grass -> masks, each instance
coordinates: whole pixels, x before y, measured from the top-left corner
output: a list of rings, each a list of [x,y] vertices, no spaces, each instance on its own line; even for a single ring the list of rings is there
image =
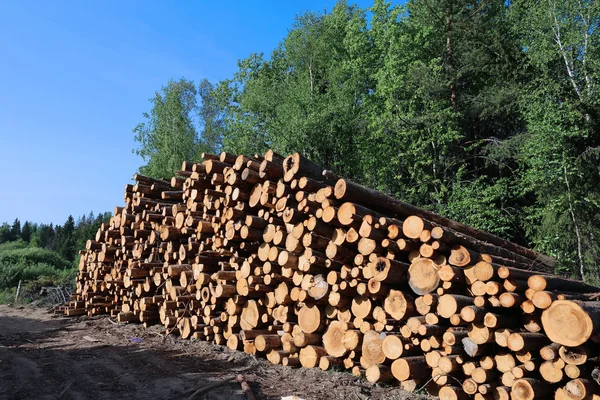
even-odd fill
[[[14,303],[16,292],[16,288],[7,288],[9,289],[0,290],[0,304],[10,304]]]

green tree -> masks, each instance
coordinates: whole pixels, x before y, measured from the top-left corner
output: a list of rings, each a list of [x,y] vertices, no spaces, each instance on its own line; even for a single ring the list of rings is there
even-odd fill
[[[10,233],[11,237],[10,239],[11,241],[19,239],[21,236],[21,226],[20,219],[16,218],[13,223],[11,227]]]
[[[183,161],[187,160],[191,161],[198,160],[203,149],[198,137],[196,128],[193,121],[198,110],[197,97],[197,90],[193,82],[182,79],[178,81],[170,80],[150,101],[152,105],[151,111],[143,114],[145,121],[134,127],[135,139],[140,145],[133,152],[141,157],[147,163],[139,169],[141,173],[155,178],[167,178],[173,176],[175,172],[180,169]]]
[[[0,244],[8,242],[12,240],[11,229],[10,225],[7,224],[9,223],[3,223],[0,227]]]
[[[308,12],[298,15],[286,36],[268,57],[255,53],[239,61],[235,75],[214,85],[204,79],[197,88],[189,81],[170,82],[152,101],[153,109],[136,129],[139,151],[147,163],[141,171],[153,176],[169,177],[183,159],[194,159],[202,149],[248,154],[261,153],[270,148],[284,155],[297,151],[340,174],[426,208],[559,257],[559,270],[586,279],[598,279],[600,220],[600,116],[598,85],[600,74],[600,3],[593,0],[540,1],[532,0],[464,0],[411,0],[402,7],[383,0],[375,0],[373,6],[364,10],[340,0],[330,14]],[[177,153],[182,147],[191,153]]]
[[[55,245],[54,239],[55,237],[55,233],[54,229],[53,224],[48,225],[44,224],[40,224],[37,229],[36,233],[32,239],[32,245],[38,247],[42,248],[53,249]]]
[[[367,28],[364,11],[339,1],[330,14],[326,15],[310,12],[298,16],[288,34],[267,60],[257,53],[239,62],[239,68],[232,79],[223,81],[216,87],[216,95],[224,114],[224,146],[227,151],[248,153],[261,152],[269,148],[284,153],[299,151],[324,166],[351,177],[358,177],[357,148],[356,144],[364,134],[366,127],[362,113],[361,96],[368,91],[366,71],[358,67],[352,60],[352,55],[360,55],[359,45],[368,45]]]
[[[26,221],[23,226],[21,233],[21,237],[24,241],[29,243],[30,241],[32,232],[31,225],[29,222],[30,221]]]
[[[75,246],[76,241],[75,236],[75,222],[73,217],[70,214],[64,225],[57,232],[57,245],[56,243],[57,250],[61,257],[65,259],[70,261],[74,261],[76,249]]]
[[[222,116],[222,112],[215,94],[215,86],[206,79],[203,79],[198,86],[198,94],[200,102],[199,110],[200,132],[200,139],[204,150],[213,153],[219,153],[222,148],[223,131],[224,127]]]
[[[518,155],[522,170],[521,189],[531,199],[525,223],[529,234],[542,250],[557,256],[561,270],[584,279],[599,279],[597,266],[600,259],[600,248],[596,239],[600,233],[598,218],[600,214],[600,176],[596,168],[589,167],[599,163],[600,134],[599,127],[600,106],[598,98],[598,86],[600,74],[600,4],[595,1],[577,1],[573,0],[537,2],[530,0],[517,0],[512,5],[513,27],[521,39],[531,77],[521,94],[520,102],[527,122],[527,132],[516,138]]]
[[[519,197],[513,195],[515,163],[500,158],[495,147],[525,128],[516,101],[523,77],[516,68],[522,57],[519,42],[509,29],[507,3],[500,1],[477,2],[473,1],[457,2],[446,0],[415,0],[401,7],[379,0],[371,8],[370,36],[373,47],[371,54],[373,89],[365,100],[369,124],[369,138],[361,148],[367,150],[362,158],[368,183],[413,203],[513,239],[522,239],[518,209]],[[464,192],[481,195],[464,196]]]

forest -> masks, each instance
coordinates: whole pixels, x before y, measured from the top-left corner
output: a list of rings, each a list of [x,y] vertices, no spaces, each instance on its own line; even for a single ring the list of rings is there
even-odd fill
[[[0,226],[0,303],[8,303],[14,301],[19,281],[23,281],[23,292],[35,296],[43,286],[73,285],[79,258],[79,250],[84,249],[87,240],[94,237],[97,230],[103,222],[107,222],[112,214],[102,213],[96,215],[91,212],[75,220],[71,215],[62,225],[27,222],[22,223],[17,217],[12,224],[4,223]],[[24,300],[32,300],[30,296]]]
[[[343,176],[413,204],[498,235],[557,258],[557,272],[595,283],[599,283],[600,235],[600,109],[598,87],[600,75],[600,2],[589,0],[466,0],[412,0],[403,5],[377,0],[366,10],[341,0],[330,11],[300,13],[278,46],[269,54],[254,53],[239,61],[234,75],[219,82],[171,80],[157,90],[142,121],[133,129],[137,146],[133,151],[144,159],[141,173],[154,177],[171,177],[184,160],[199,160],[202,152],[260,153],[270,148],[285,155],[296,151]]]

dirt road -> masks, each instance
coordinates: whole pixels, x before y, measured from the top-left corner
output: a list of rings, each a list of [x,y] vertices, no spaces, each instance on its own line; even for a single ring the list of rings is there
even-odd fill
[[[95,319],[81,318],[56,318],[43,309],[30,307],[20,308],[0,306],[0,399],[158,399],[187,400],[201,387],[242,373],[258,399],[280,399],[284,396],[296,395],[304,399],[334,399],[355,400],[378,399],[419,399],[424,397],[413,395],[392,387],[379,387],[347,373],[288,368],[272,365],[265,360],[203,342],[185,341],[172,336],[164,337],[158,327],[145,329],[139,325],[117,325],[105,317]],[[195,396],[196,399],[224,400],[242,400],[246,398],[236,381]]]

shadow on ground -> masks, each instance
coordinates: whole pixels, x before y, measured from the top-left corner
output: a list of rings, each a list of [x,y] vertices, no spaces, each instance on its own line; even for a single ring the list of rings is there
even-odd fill
[[[325,372],[318,370],[294,369],[271,365],[267,361],[204,342],[183,341],[172,336],[165,339],[159,335],[159,327],[144,329],[138,325],[115,325],[106,318],[91,320],[86,318],[37,320],[13,315],[3,317],[0,309],[0,399],[158,399],[187,400],[196,391],[205,385],[226,380],[241,371],[258,399],[273,400],[290,395],[297,395],[305,399],[335,399],[354,400],[377,399],[414,399],[421,398],[394,388],[381,388],[370,384],[347,373]],[[234,381],[194,397],[207,400],[246,399],[238,383]]]
[[[71,335],[79,337],[87,331],[64,320],[41,321],[10,316],[0,318],[0,399],[186,399],[201,386],[235,375],[233,371],[246,369],[248,363],[241,360],[205,360],[192,354],[188,355],[165,345],[163,350],[126,341],[125,345],[95,343],[87,340],[80,342],[74,338],[70,340]],[[208,392],[197,398],[212,399],[244,399],[238,384],[233,382]],[[260,386],[254,385],[253,389],[260,393]],[[18,333],[16,327],[22,327]],[[59,334],[67,338],[58,338]],[[98,332],[91,332],[98,337]]]

